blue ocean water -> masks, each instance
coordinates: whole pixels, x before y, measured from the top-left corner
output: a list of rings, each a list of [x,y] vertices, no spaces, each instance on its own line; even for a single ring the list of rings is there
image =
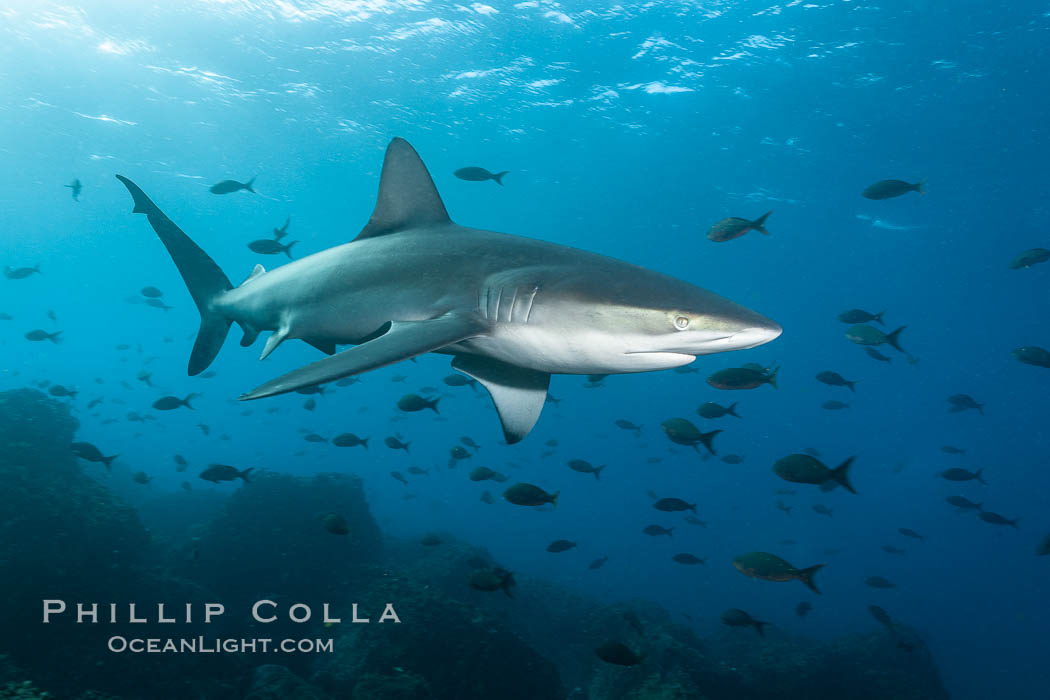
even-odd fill
[[[181,489],[170,456],[297,474],[349,470],[363,477],[370,507],[387,534],[411,538],[436,530],[488,548],[506,567],[610,601],[642,598],[690,616],[700,635],[717,628],[721,610],[737,606],[792,632],[829,640],[877,627],[866,606],[877,603],[921,633],[953,698],[1042,697],[1050,680],[1045,664],[1047,560],[1034,553],[1046,531],[1047,370],[1019,363],[1009,353],[1021,345],[1050,346],[1046,267],[1008,269],[1015,254],[1046,245],[1047,54],[1050,8],[1045,2],[900,1],[591,3],[248,0],[142,4],[13,2],[0,9],[0,200],[5,214],[0,256],[11,267],[41,265],[41,274],[2,283],[3,390],[46,380],[77,388],[78,436],[119,455],[111,487],[135,504],[145,498],[130,472],[151,474],[150,495]],[[752,350],[700,357],[694,373],[664,372],[609,377],[593,389],[577,376],[555,376],[550,404],[529,438],[507,447],[485,393],[445,387],[448,357],[431,355],[370,373],[303,410],[300,394],[236,404],[238,394],[319,357],[307,344],[287,343],[266,361],[229,339],[206,380],[184,374],[199,318],[175,267],[113,174],[130,176],[238,283],[257,263],[280,264],[245,247],[289,218],[298,257],[352,240],[373,209],[384,147],[396,135],[409,140],[427,164],[454,222],[592,250],[674,275],[757,310],[784,326],[781,338]],[[811,446],[832,466],[853,455],[856,496],[798,485],[794,496],[775,496],[774,460]],[[854,307],[881,312],[915,363],[889,349],[892,364],[876,363],[845,338],[836,314]],[[743,578],[730,562],[751,550],[774,551],[800,567],[824,562],[818,598],[799,586]],[[482,464],[561,493],[553,513],[511,508],[498,498],[502,485],[471,483],[465,473]],[[659,423],[676,415],[720,429],[716,449],[746,458],[734,466],[669,443]],[[721,393],[703,380],[714,371],[747,362],[779,367],[779,387]],[[769,232],[715,244],[704,237],[711,224],[727,216],[755,218],[770,209]],[[200,393],[195,410],[166,413],[156,423],[128,423],[127,411],[146,413],[159,395]],[[859,195],[868,184],[889,178],[926,182],[926,193],[873,202]],[[649,491],[695,501],[705,529],[651,509]],[[992,526],[943,502],[958,493],[1020,522],[1018,529]],[[398,412],[397,398],[428,385],[439,388],[441,415]],[[304,442],[302,432],[372,436],[368,451]],[[451,173],[468,164],[509,171],[502,184],[458,180]],[[700,420],[699,403],[738,401],[741,419]],[[988,486],[934,478],[949,467],[981,468]],[[257,193],[209,194],[218,180],[254,178]],[[462,435],[483,446],[453,471],[446,460]],[[983,412],[948,413],[946,398],[964,392],[984,404]],[[163,290],[170,312],[144,305],[138,291],[149,284]],[[814,380],[825,369],[857,381],[856,393]],[[62,330],[63,343],[28,343],[22,335],[34,329]],[[607,466],[599,480],[566,467],[573,457]],[[431,472],[404,485],[389,476],[414,464]],[[679,550],[707,559],[705,567],[682,567],[669,560]],[[553,556],[544,547],[558,537],[575,540],[579,549]],[[670,540],[640,534],[651,522],[676,527]],[[412,442],[409,455],[381,445],[393,433]],[[863,579],[878,574],[898,586],[872,590]],[[77,203],[63,186],[76,178],[84,185]],[[639,436],[613,425],[618,418],[643,426]],[[828,398],[850,402],[846,411],[821,409]],[[793,612],[801,599],[815,604],[804,620]],[[834,509],[831,520],[810,510],[818,502]],[[610,559],[597,573],[585,565],[599,555]],[[902,526],[922,533],[922,542],[900,536]],[[485,487],[497,495],[495,506],[478,500]],[[966,448],[962,457],[941,452],[942,444]],[[151,371],[154,390],[135,378]]]

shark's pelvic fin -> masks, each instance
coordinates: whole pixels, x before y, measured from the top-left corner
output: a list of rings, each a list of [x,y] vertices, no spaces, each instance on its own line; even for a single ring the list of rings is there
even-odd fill
[[[133,213],[146,214],[151,225],[166,248],[180,272],[201,316],[200,328],[189,360],[188,373],[194,376],[205,370],[211,363],[221,348],[232,322],[212,308],[214,300],[232,287],[227,277],[213,260],[155,205],[135,183],[120,175],[116,175],[117,179],[125,185],[132,197],[134,204]]]
[[[432,226],[451,223],[449,216],[428,171],[414,148],[404,139],[394,138],[388,146],[383,164],[376,206],[368,223],[354,240],[360,240],[380,236],[409,228]]]
[[[436,318],[422,321],[392,322],[388,331],[375,339],[298,369],[268,382],[241,396],[240,400],[251,400],[288,392],[307,387],[325,383],[372,370],[420,355],[483,334],[488,325],[480,318],[472,314],[467,315],[451,312]]]
[[[243,333],[240,343],[241,347],[247,347],[253,344],[257,338],[260,331],[256,328],[250,325],[244,323],[240,323]]]
[[[452,367],[482,384],[489,392],[499,416],[507,442],[512,445],[524,438],[537,422],[546,400],[551,374],[515,366],[487,357],[468,355],[457,355],[452,362]]]

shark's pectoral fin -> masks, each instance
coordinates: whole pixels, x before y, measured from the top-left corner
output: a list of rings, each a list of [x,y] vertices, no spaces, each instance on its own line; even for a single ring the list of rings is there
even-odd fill
[[[487,328],[486,322],[474,315],[449,313],[437,318],[422,321],[392,322],[388,331],[375,339],[298,369],[268,382],[241,396],[241,400],[258,399],[332,381],[379,368],[483,334]]]
[[[505,437],[509,445],[518,442],[528,434],[538,420],[546,400],[551,374],[515,366],[495,359],[470,355],[457,355],[452,362],[452,367],[482,384],[489,392],[501,421]]]

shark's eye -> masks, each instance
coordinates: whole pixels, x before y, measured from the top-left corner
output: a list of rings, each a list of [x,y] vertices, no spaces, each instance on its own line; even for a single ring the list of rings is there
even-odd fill
[[[688,328],[690,322],[688,318],[684,316],[677,316],[674,320],[674,325],[676,329],[680,330],[684,330]]]

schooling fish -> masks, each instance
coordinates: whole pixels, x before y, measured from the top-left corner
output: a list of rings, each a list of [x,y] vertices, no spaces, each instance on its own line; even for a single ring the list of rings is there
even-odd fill
[[[816,593],[821,593],[814,584],[813,577],[824,565],[820,564],[801,569],[796,568],[786,561],[772,554],[764,552],[752,552],[738,556],[732,564],[742,573],[750,577],[770,581],[781,582],[795,580],[799,580]]]
[[[73,183],[63,186],[71,189],[72,198],[76,201],[79,201],[79,196],[82,190],[82,182],[78,179],[74,179]]]
[[[910,183],[900,180],[891,180],[878,181],[867,187],[862,193],[863,197],[874,200],[882,200],[901,196],[910,192],[917,192],[920,194],[925,194],[924,185],[926,180],[922,180],[916,183]]]
[[[231,193],[243,190],[254,193],[253,184],[255,179],[254,177],[246,183],[242,183],[234,180],[224,180],[212,186],[209,190],[211,193],[219,195]]]
[[[1043,248],[1033,248],[1025,251],[1021,253],[1012,260],[1009,266],[1012,269],[1027,269],[1036,264],[1042,263],[1050,260],[1050,250]]]
[[[4,273],[7,279],[16,280],[24,279],[34,274],[41,274],[40,265],[30,267],[13,268],[6,265]]]
[[[851,309],[838,314],[837,319],[843,323],[854,324],[859,324],[868,323],[874,321],[884,326],[884,322],[882,317],[885,311],[874,314],[861,309]]]
[[[764,235],[770,235],[764,227],[765,221],[772,212],[770,210],[754,221],[736,217],[728,217],[717,222],[708,230],[707,239],[716,242],[725,242],[742,236],[752,230],[756,230]]]
[[[736,627],[753,627],[758,633],[760,637],[764,637],[764,627],[771,624],[754,619],[749,613],[739,609],[729,609],[721,614],[721,622],[727,626]]]
[[[266,255],[271,255],[284,253],[289,259],[293,259],[290,250],[299,241],[293,241],[287,244],[281,244],[278,240],[270,239],[258,239],[247,244],[247,247],[255,253]]]
[[[493,173],[484,168],[478,167],[464,167],[453,172],[454,176],[462,180],[479,182],[483,181],[492,180],[502,186],[502,178],[510,171],[504,171],[497,173]]]

